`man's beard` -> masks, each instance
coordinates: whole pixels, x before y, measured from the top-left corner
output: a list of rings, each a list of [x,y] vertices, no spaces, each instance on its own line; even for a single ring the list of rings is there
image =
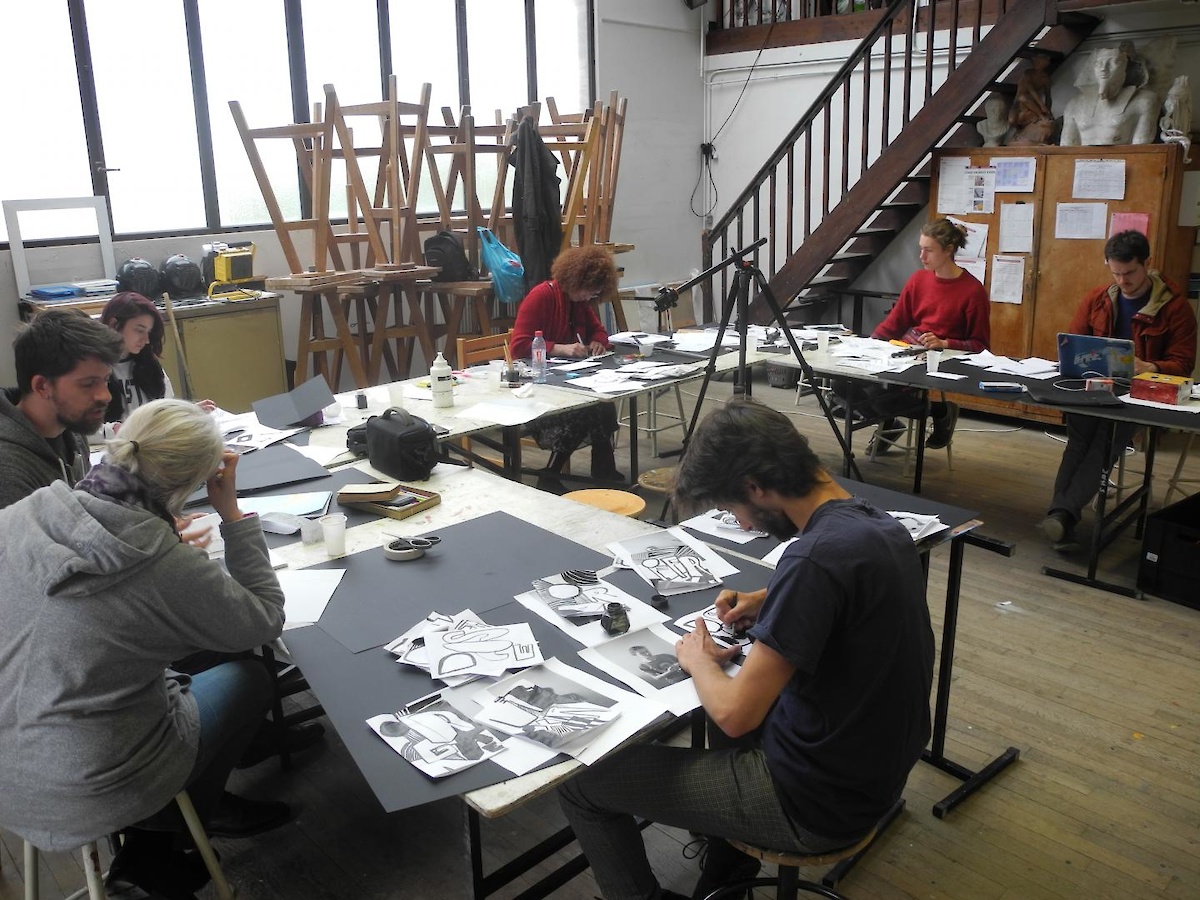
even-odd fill
[[[795,537],[798,532],[798,528],[784,513],[764,508],[753,503],[747,502],[755,528],[765,531],[773,537],[782,541]]]
[[[104,418],[103,414],[107,408],[94,410],[99,414],[96,418],[84,417],[72,419],[66,419],[59,415],[59,422],[63,425],[65,430],[85,437],[96,433],[102,427]]]

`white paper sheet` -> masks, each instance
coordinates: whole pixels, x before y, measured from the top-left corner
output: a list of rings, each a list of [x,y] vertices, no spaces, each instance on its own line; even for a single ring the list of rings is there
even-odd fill
[[[1022,303],[1025,271],[1025,256],[994,255],[992,259],[992,276],[989,295],[992,302],[1018,304]]]
[[[1055,239],[1104,239],[1107,222],[1107,205],[1103,203],[1060,203],[1056,205]]]
[[[943,157],[940,161],[938,183],[938,195],[936,199],[937,211],[942,214],[964,213],[970,211],[969,200],[970,193],[967,187],[965,173],[971,161],[966,157]]]
[[[631,568],[658,593],[675,594],[717,586],[721,578],[736,574],[739,570],[706,545],[678,526],[606,546],[622,564]]]
[[[329,491],[318,491],[272,496],[255,496],[239,498],[238,504],[243,514],[265,515],[272,513],[281,513],[299,516],[303,516],[326,510],[333,494]]]
[[[345,573],[345,569],[280,570],[277,575],[285,596],[285,630],[315,623],[319,620]]]
[[[1035,205],[1030,203],[1003,203],[1001,207],[997,250],[1002,253],[1032,253],[1033,247]]]
[[[796,540],[796,537],[782,543],[774,549],[763,558],[763,562],[768,565],[773,567],[777,566],[788,546]]]
[[[745,531],[735,522],[731,525],[727,523],[727,518],[732,516],[724,510],[713,509],[681,522],[680,526],[739,544],[745,544],[754,540],[767,537],[766,533],[758,531]]]
[[[1019,193],[1028,193],[1034,191],[1036,176],[1036,157],[994,157],[989,160],[989,165],[996,169],[996,192]]]
[[[470,420],[492,422],[506,426],[515,426],[530,422],[553,410],[552,405],[536,401],[513,398],[481,401],[456,411],[453,416]]]
[[[556,365],[553,367],[555,371],[562,372],[569,372],[586,370],[597,367],[601,365],[599,361],[591,359],[586,359],[564,364]]]
[[[654,699],[675,715],[683,715],[700,706],[693,681],[679,665],[673,649],[681,636],[659,625],[636,631],[632,631],[598,647],[583,649],[579,654],[581,659],[621,681],[643,696]]]
[[[528,623],[512,623],[454,630],[426,632],[425,647],[431,675],[436,678],[454,677],[471,674],[498,675],[509,669],[522,668],[541,663],[543,659],[539,646]]]
[[[338,457],[348,453],[346,447],[330,447],[315,445],[297,445],[289,442],[288,446],[304,456],[316,462],[323,467],[327,467]]]
[[[614,637],[604,631],[598,619],[591,620],[566,618],[556,613],[533,591],[518,594],[515,598],[520,604],[555,626],[584,646],[593,648],[610,640]],[[626,608],[632,630],[667,621],[668,617],[645,603],[613,586],[606,583],[614,601],[622,603]]]
[[[1072,191],[1072,197],[1078,199],[1106,199],[1119,200],[1124,199],[1126,190],[1126,160],[1117,158],[1111,159],[1079,159],[1075,160]]]

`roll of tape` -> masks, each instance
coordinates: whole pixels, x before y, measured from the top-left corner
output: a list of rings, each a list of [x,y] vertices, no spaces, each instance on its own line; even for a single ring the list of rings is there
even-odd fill
[[[421,558],[425,552],[424,548],[412,546],[408,541],[401,539],[396,539],[384,545],[383,549],[386,558],[395,561],[409,561]]]

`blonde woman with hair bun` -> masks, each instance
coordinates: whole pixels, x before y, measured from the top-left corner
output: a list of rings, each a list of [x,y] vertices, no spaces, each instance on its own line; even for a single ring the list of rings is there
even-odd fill
[[[0,564],[8,575],[0,603],[0,797],[0,825],[46,850],[66,850],[122,828],[128,836],[112,867],[113,875],[158,896],[191,896],[199,887],[186,854],[174,848],[173,822],[156,816],[185,787],[206,824],[222,796],[226,779],[256,731],[271,700],[272,684],[264,665],[253,657],[225,662],[187,678],[169,670],[172,662],[200,650],[241,653],[277,638],[284,622],[283,596],[256,516],[243,517],[236,500],[236,454],[224,452],[217,427],[205,410],[184,401],[158,400],[135,409],[98,464],[73,489],[59,481],[0,511]],[[222,523],[227,571],[177,534],[175,521],[188,495],[203,483]],[[291,816],[285,804],[252,804],[268,814],[262,831]],[[136,827],[152,816],[158,829]]]

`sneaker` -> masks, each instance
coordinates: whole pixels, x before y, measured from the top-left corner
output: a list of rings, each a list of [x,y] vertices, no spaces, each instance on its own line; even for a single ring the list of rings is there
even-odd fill
[[[932,432],[926,441],[926,449],[940,449],[946,447],[951,441],[959,414],[959,406],[951,402],[946,402],[946,412],[938,418],[934,419]]]
[[[280,753],[279,728],[271,721],[265,720],[235,765],[239,770],[253,767]],[[307,722],[286,727],[283,731],[282,741],[288,753],[293,754],[312,747],[320,741],[325,733],[324,726],[318,722]]]
[[[1040,522],[1039,528],[1053,545],[1055,549],[1071,549],[1065,545],[1072,544],[1077,545],[1074,538],[1074,524],[1069,514],[1062,510],[1054,510]]]
[[[238,796],[226,791],[222,795],[215,810],[206,825],[207,832],[211,837],[240,838],[252,836],[277,828],[291,820],[292,814],[287,804],[276,801],[258,801]]]

